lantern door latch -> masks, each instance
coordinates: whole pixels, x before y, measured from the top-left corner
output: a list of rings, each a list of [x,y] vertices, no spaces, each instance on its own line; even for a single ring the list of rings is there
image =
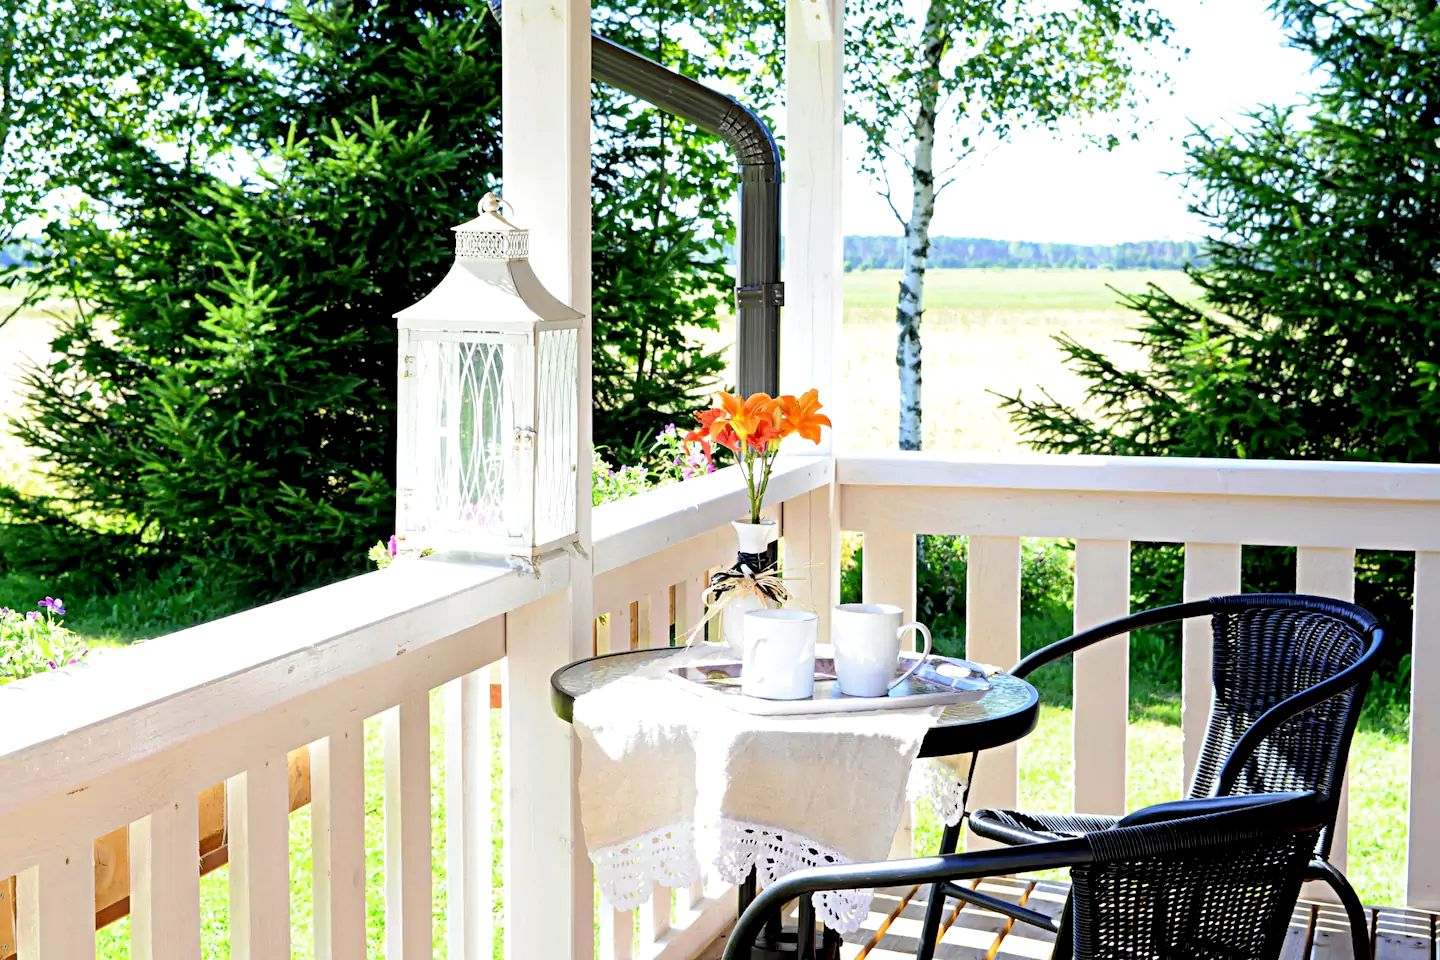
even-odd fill
[[[401,374],[402,378],[414,378],[416,375],[416,357],[412,355],[406,355],[402,357],[402,367]]]
[[[528,451],[534,447],[536,432],[533,428],[520,428],[515,430],[514,439],[515,451]]]

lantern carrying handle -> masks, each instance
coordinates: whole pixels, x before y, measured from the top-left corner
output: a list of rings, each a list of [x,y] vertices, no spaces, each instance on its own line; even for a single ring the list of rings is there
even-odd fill
[[[492,191],[487,191],[480,200],[477,206],[479,214],[493,216],[513,227],[513,223],[500,214],[501,208],[508,208],[510,216],[514,216],[517,211],[513,203],[499,194]]]

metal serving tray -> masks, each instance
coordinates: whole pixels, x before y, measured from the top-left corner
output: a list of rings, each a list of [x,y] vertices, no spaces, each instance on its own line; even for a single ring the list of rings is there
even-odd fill
[[[968,661],[932,655],[908,678],[885,697],[852,697],[841,694],[834,670],[833,654],[829,645],[817,645],[814,695],[806,700],[772,700],[746,696],[741,690],[741,662],[721,655],[670,669],[666,674],[698,695],[715,698],[731,709],[755,715],[788,715],[838,713],[906,709],[951,704],[980,697],[991,687],[984,671]],[[900,676],[920,654],[902,650],[903,662],[897,661],[895,676]]]

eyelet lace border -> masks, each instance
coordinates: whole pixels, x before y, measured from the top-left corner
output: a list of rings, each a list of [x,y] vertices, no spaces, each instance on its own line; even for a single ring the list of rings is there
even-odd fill
[[[590,852],[603,898],[618,911],[634,910],[649,900],[654,886],[687,887],[701,880],[702,870],[696,852],[696,827],[691,821],[656,829],[626,842]],[[761,888],[788,874],[804,868],[851,862],[847,858],[797,833],[761,824],[724,818],[720,823],[715,872],[727,883],[740,884],[754,868]],[[928,760],[915,764],[906,788],[908,800],[929,798],[939,818],[952,827],[963,813],[964,788],[946,765]],[[813,895],[816,914],[825,925],[843,934],[856,932],[868,915],[874,894],[869,890],[824,891]]]

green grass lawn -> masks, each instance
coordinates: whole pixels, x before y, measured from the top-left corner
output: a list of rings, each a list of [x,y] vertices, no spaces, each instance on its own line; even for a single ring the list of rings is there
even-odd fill
[[[1134,317],[1116,305],[1112,287],[1135,291],[1152,282],[1183,296],[1194,292],[1185,276],[1176,272],[1053,270],[940,270],[929,273],[924,324],[925,442],[929,449],[1004,452],[1020,447],[990,391],[1047,389],[1059,399],[1079,403],[1084,386],[1063,366],[1050,338],[1063,331],[1137,365],[1142,357],[1125,342]],[[1389,722],[1363,724],[1352,751],[1350,877],[1367,903],[1402,903],[1408,772],[1404,703],[1397,700]],[[895,434],[894,299],[898,274],[890,270],[847,274],[841,385],[830,403],[845,448],[892,448]],[[152,636],[231,612],[238,606],[222,586],[193,581],[177,571],[107,597],[67,596],[71,625],[98,643],[116,643]],[[1178,685],[1173,678],[1147,676],[1133,670],[1127,802],[1133,807],[1180,795]],[[1070,809],[1071,712],[1064,683],[1046,689],[1046,706],[1039,729],[1021,745],[1021,802],[1037,809]],[[371,956],[378,956],[383,942],[382,769],[378,721],[367,722],[366,795]],[[44,311],[22,314],[0,329],[0,423],[17,411],[16,376],[23,357],[44,362],[52,320]],[[295,956],[310,956],[309,811],[299,811],[291,820]],[[444,794],[440,703],[432,714],[437,953],[443,957]],[[226,870],[202,880],[206,958],[226,957]],[[28,453],[0,427],[0,480],[30,490],[44,487]],[[0,604],[23,605],[55,590],[34,578],[0,572]],[[101,932],[102,958],[129,956],[124,923]],[[1028,646],[1064,631],[1063,617],[1025,621]],[[924,811],[917,820],[917,842],[933,844],[938,834]]]

